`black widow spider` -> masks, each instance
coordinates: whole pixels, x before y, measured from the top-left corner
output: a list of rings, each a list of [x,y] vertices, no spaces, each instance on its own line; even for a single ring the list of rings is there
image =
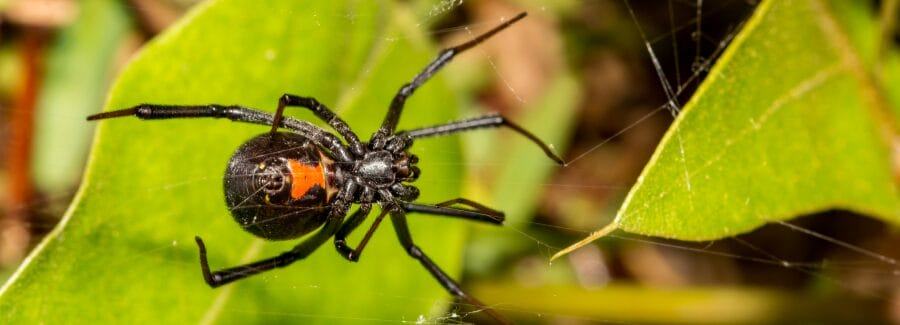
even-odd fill
[[[389,213],[397,236],[409,255],[416,259],[453,295],[489,312],[499,322],[501,317],[465,292],[414,244],[406,222],[406,213],[415,212],[473,220],[500,225],[504,220],[504,214],[467,199],[458,198],[433,205],[412,203],[419,195],[418,188],[403,183],[415,181],[421,172],[416,165],[418,158],[407,151],[414,139],[460,132],[487,127],[506,126],[533,141],[556,163],[565,164],[549,147],[535,136],[502,116],[495,114],[407,131],[394,132],[406,99],[456,55],[473,47],[526,16],[524,12],[462,45],[445,49],[409,83],[402,86],[393,99],[383,123],[367,143],[362,142],[343,120],[313,98],[285,94],[280,97],[275,115],[242,106],[202,105],[168,105],[142,104],[129,108],[88,116],[87,121],[134,115],[141,119],[197,118],[201,117],[226,118],[238,122],[272,125],[270,131],[252,138],[237,149],[228,163],[224,183],[226,202],[235,220],[246,230],[257,236],[271,240],[294,239],[321,227],[319,231],[292,249],[277,256],[248,264],[210,272],[204,242],[196,236],[204,281],[214,288],[261,272],[288,265],[307,256],[332,237],[339,254],[350,261],[357,261],[365,246],[385,215]],[[283,116],[284,108],[290,106],[307,108],[333,128],[346,142],[329,132],[308,122]],[[383,211],[375,220],[356,248],[349,247],[345,239],[369,214],[373,203],[378,203]],[[359,208],[344,222],[352,204],[358,204]],[[278,128],[285,128],[293,132],[279,132]],[[462,205],[469,208],[457,208],[452,205]]]

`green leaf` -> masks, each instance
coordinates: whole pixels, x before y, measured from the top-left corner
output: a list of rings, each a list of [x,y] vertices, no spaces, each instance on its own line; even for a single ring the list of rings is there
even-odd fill
[[[102,104],[114,70],[114,56],[129,30],[129,21],[125,6],[118,2],[103,0],[81,1],[78,18],[73,24],[61,30],[49,51],[45,76],[41,86],[39,101],[37,105],[34,145],[34,180],[39,189],[46,192],[72,187],[77,184],[93,132],[93,127],[85,125],[83,117],[96,111]]]
[[[669,130],[631,191],[612,224],[557,255],[562,254],[616,229],[641,234],[687,240],[712,240],[750,231],[766,223],[829,209],[846,209],[872,216],[893,224],[900,224],[900,203],[896,186],[892,181],[889,139],[895,133],[884,96],[868,70],[874,47],[859,37],[878,37],[864,31],[878,29],[844,24],[873,24],[873,19],[857,19],[865,3],[844,1],[795,0],[791,1],[763,1]]]
[[[239,229],[224,204],[221,179],[232,150],[254,135],[268,131],[265,127],[212,119],[151,121],[123,118],[101,121],[82,189],[62,222],[35,251],[0,294],[0,323],[65,323],[75,319],[87,323],[190,323],[218,321],[228,323],[271,322],[320,323],[412,320],[442,311],[450,297],[418,262],[407,256],[386,224],[375,235],[358,264],[343,261],[328,243],[304,261],[213,290],[202,281],[194,235],[205,239],[212,268],[223,268],[279,254],[298,242],[265,242]],[[142,103],[189,104],[237,104],[273,111],[281,93],[313,96],[337,111],[365,139],[377,128],[395,92],[437,54],[425,41],[410,12],[387,1],[341,1],[263,2],[237,0],[206,2],[142,50],[114,84],[106,109],[118,109]],[[458,196],[458,182],[446,182],[460,177],[458,140],[451,137],[418,141],[411,151],[420,155],[423,174],[417,184],[422,191],[421,202],[434,202]],[[415,216],[409,220],[413,236],[426,253],[452,275],[459,273],[463,234],[459,221]],[[399,128],[436,124],[455,118],[456,99],[439,76],[426,84],[408,102]],[[285,114],[312,121],[312,114],[293,108]],[[353,244],[360,239],[364,229],[350,237]]]
[[[884,80],[884,85],[885,89],[900,89],[900,52],[895,50],[887,55],[885,59],[884,66],[882,71]],[[900,124],[900,92],[896,91],[888,91],[886,95],[891,105],[892,113],[894,118],[895,124]]]

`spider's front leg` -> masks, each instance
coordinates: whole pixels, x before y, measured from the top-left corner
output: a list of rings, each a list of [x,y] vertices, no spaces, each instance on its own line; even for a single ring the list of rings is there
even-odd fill
[[[412,81],[402,86],[391,102],[387,113],[380,128],[372,137],[370,141],[370,146],[376,149],[384,148],[385,142],[390,135],[394,134],[401,114],[406,101],[411,95],[457,55],[477,45],[521,19],[527,15],[524,11],[492,29],[480,35],[469,41],[459,45],[442,50],[421,72],[414,77]]]
[[[309,109],[318,118],[327,123],[347,141],[352,151],[358,156],[364,155],[364,147],[356,134],[351,129],[347,123],[327,107],[311,97],[304,97],[288,94],[284,94],[279,99],[279,104],[272,125],[271,133],[274,134],[280,126],[282,120],[283,112],[286,107],[301,107]]]
[[[553,152],[552,148],[530,132],[501,115],[497,114],[492,114],[484,116],[427,127],[411,130],[396,133],[395,138],[406,139],[409,141],[420,138],[444,135],[491,127],[506,127],[525,137],[540,147],[545,153],[550,158],[559,164],[565,166],[566,164],[563,159]]]

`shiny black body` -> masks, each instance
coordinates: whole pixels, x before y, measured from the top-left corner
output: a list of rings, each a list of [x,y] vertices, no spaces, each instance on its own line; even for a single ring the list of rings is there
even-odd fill
[[[316,185],[297,198],[291,196],[291,172],[287,162],[294,161],[310,166],[322,166],[322,152],[313,142],[301,135],[294,133],[277,132],[273,134],[267,133],[255,137],[238,148],[228,163],[224,180],[224,186],[226,203],[234,218],[242,228],[262,238],[273,240],[284,240],[296,238],[320,227],[327,217],[329,212],[326,188]]]
[[[274,257],[247,264],[211,272],[208,266],[204,241],[197,237],[202,272],[206,283],[215,287],[259,273],[288,265],[307,256],[331,238],[340,255],[351,261],[357,261],[366,244],[385,216],[389,215],[399,241],[409,255],[419,261],[448,292],[503,322],[503,317],[467,294],[414,243],[406,222],[406,214],[414,212],[500,224],[504,221],[503,213],[464,198],[458,198],[435,204],[419,204],[412,202],[419,196],[419,190],[410,184],[420,175],[416,157],[408,152],[415,139],[457,133],[485,127],[508,127],[539,145],[550,158],[563,165],[562,159],[555,155],[546,144],[527,131],[497,114],[401,132],[395,130],[407,98],[458,54],[478,44],[526,15],[522,13],[464,44],[444,50],[409,83],[402,86],[392,101],[381,126],[367,142],[362,142],[346,123],[314,98],[286,94],[280,97],[275,115],[242,106],[204,105],[169,105],[143,104],[131,108],[92,115],[88,121],[132,115],[144,119],[198,118],[226,118],[238,122],[251,123],[271,126],[270,132],[251,139],[236,151],[228,165],[225,180],[226,201],[235,220],[246,230],[260,237],[274,240],[291,239],[319,229],[291,250]],[[306,108],[332,128],[343,139],[308,122],[282,116],[286,107]],[[382,210],[355,249],[350,247],[345,238],[369,216],[373,204],[379,204]],[[353,204],[360,207],[347,217]],[[284,128],[291,132],[278,132]],[[300,174],[296,170],[307,170]]]

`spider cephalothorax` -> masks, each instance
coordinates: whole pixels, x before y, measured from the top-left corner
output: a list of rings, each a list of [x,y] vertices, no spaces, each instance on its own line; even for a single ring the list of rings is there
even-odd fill
[[[319,229],[293,249],[271,258],[214,272],[209,271],[204,242],[196,236],[204,279],[210,286],[217,287],[258,273],[285,266],[304,258],[332,237],[338,254],[351,261],[357,261],[370,237],[385,216],[389,214],[399,240],[409,255],[416,259],[453,295],[485,310],[498,320],[503,320],[500,316],[466,293],[415,245],[406,223],[406,213],[415,212],[501,224],[505,218],[502,213],[467,199],[458,198],[435,204],[418,204],[419,189],[407,184],[417,179],[421,171],[416,165],[418,158],[408,152],[415,139],[461,132],[480,128],[506,126],[539,145],[549,157],[562,164],[562,160],[534,135],[496,114],[396,133],[396,128],[406,100],[410,96],[456,55],[476,45],[525,16],[522,13],[466,43],[444,50],[409,83],[402,86],[393,99],[381,126],[367,142],[362,142],[346,123],[314,98],[286,94],[279,98],[278,110],[273,114],[241,106],[205,105],[169,105],[143,104],[130,108],[88,116],[92,120],[134,115],[142,119],[161,119],[210,117],[271,126],[270,132],[252,138],[237,149],[228,163],[224,183],[226,203],[233,217],[242,228],[260,237],[272,240],[292,239]],[[382,207],[382,211],[355,249],[347,244],[346,237],[362,223],[376,203]],[[291,106],[306,108],[336,131],[336,135],[308,122],[283,116],[284,109]],[[351,216],[347,216],[353,203],[360,206]],[[279,132],[282,127],[291,132]]]
[[[412,182],[418,177],[419,172],[418,168],[414,165],[417,161],[416,157],[406,152],[395,153],[385,150],[378,150],[365,153],[362,158],[355,163],[350,174],[354,177],[358,178],[359,182],[375,189],[396,188],[400,181]]]

